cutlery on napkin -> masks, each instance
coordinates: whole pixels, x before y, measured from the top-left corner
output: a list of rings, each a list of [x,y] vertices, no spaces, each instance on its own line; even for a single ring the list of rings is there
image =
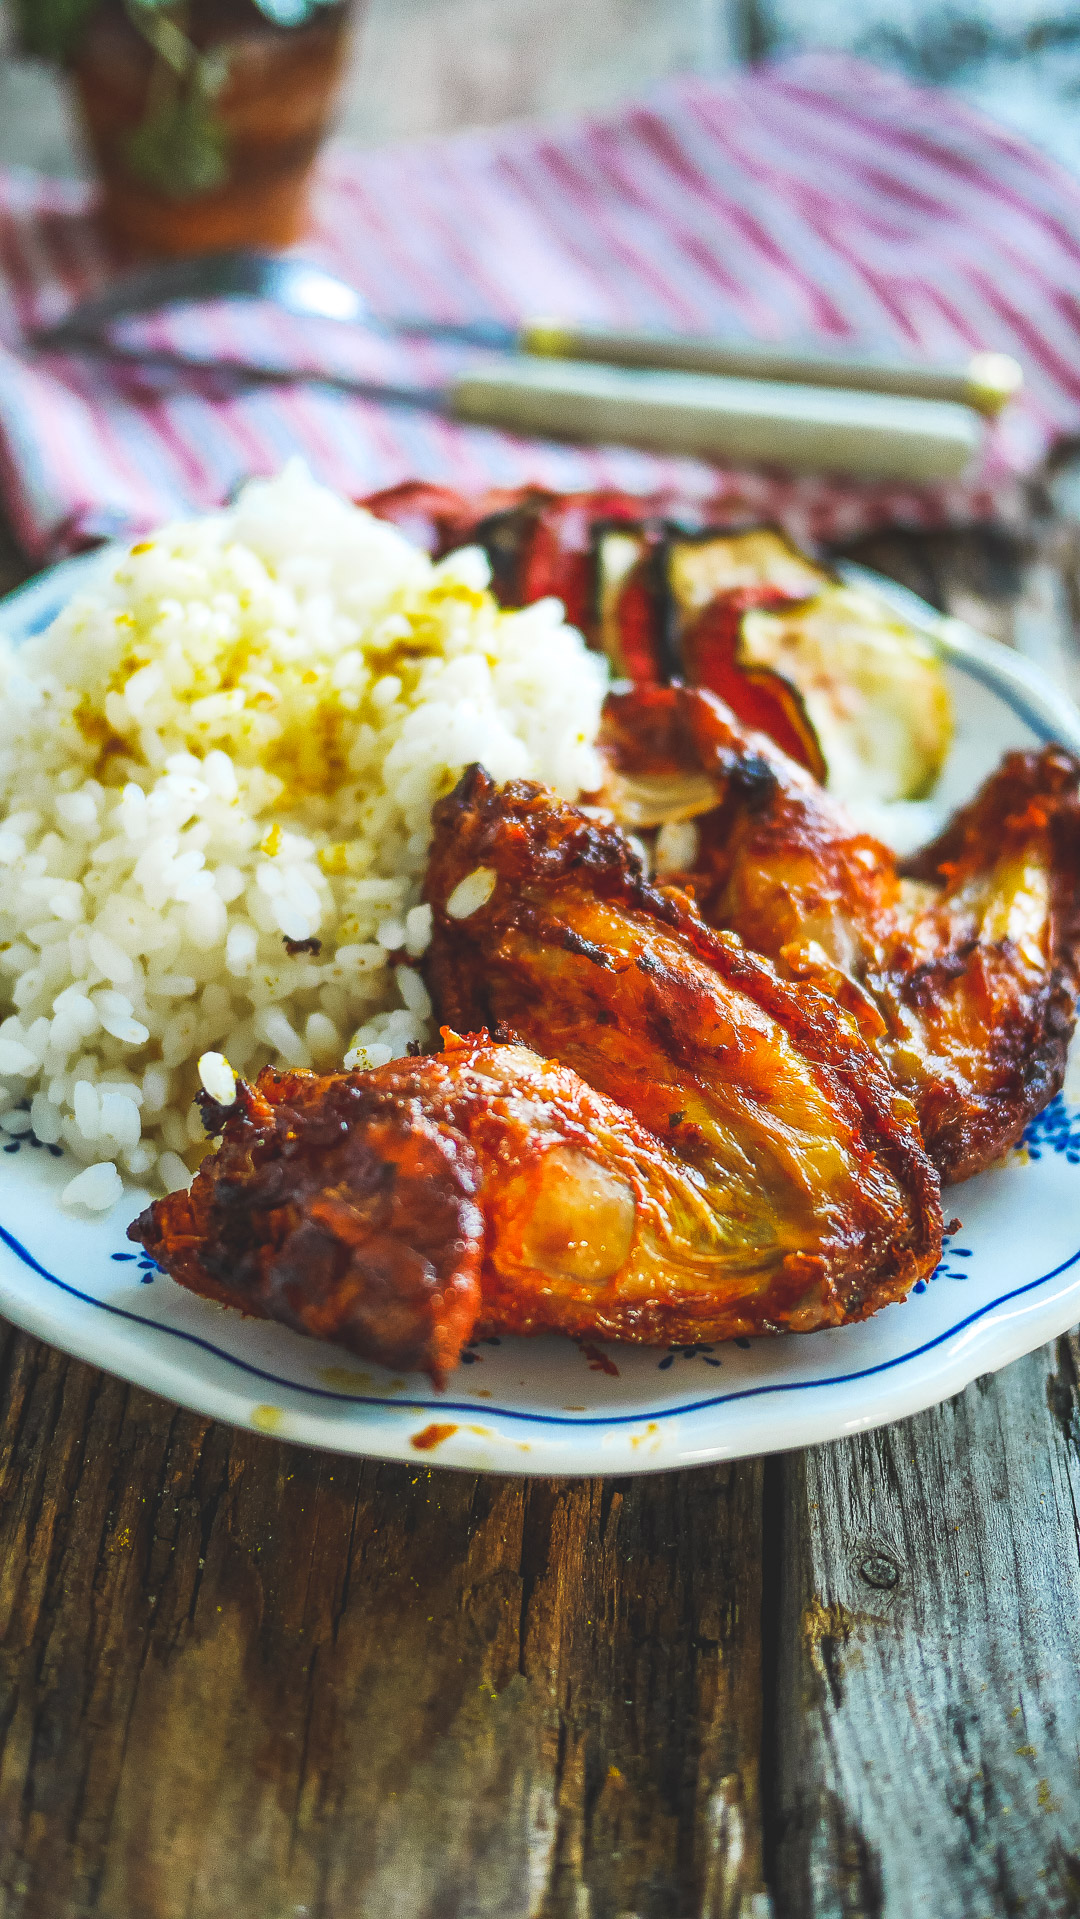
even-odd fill
[[[534,321],[516,327],[500,322],[373,316],[360,294],[343,280],[297,257],[244,250],[166,264],[128,276],[29,337],[41,349],[96,352],[111,358],[205,370],[220,363],[188,353],[116,340],[109,334],[112,323],[174,305],[213,299],[259,298],[292,314],[498,350],[500,356],[451,376],[443,388],[390,387],[346,373],[313,373],[229,359],[228,370],[259,381],[320,383],[444,412],[454,418],[517,432],[631,445],[746,465],[766,464],[920,483],[958,477],[980,445],[984,425],[1022,385],[1022,371],[1011,356],[982,352],[957,365],[931,365],[813,353],[756,344]]]

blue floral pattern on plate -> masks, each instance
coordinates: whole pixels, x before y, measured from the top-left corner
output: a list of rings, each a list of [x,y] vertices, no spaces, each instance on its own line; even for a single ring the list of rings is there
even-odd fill
[[[145,1195],[132,1192],[106,1217],[72,1213],[59,1199],[76,1166],[25,1132],[0,1140],[0,1308],[9,1319],[66,1350],[206,1415],[303,1443],[390,1459],[500,1472],[611,1473],[661,1469],[816,1443],[906,1416],[958,1391],[978,1374],[1002,1365],[1080,1321],[1080,1113],[1058,1098],[1028,1129],[1022,1146],[1006,1163],[947,1196],[964,1222],[945,1241],[939,1267],[917,1296],[856,1325],[796,1338],[681,1345],[658,1352],[603,1343],[584,1352],[569,1340],[471,1341],[445,1394],[421,1379],[397,1377],[269,1322],[247,1319],[183,1291],[122,1237]],[[944,814],[965,800],[1006,750],[1061,736],[1080,743],[1080,721],[1058,690],[1017,654],[950,624],[904,593],[903,608],[943,650],[955,695],[955,742],[934,802]],[[0,610],[0,625],[18,637],[43,628],[74,589],[90,582],[96,558],[47,577]],[[433,1419],[447,1436],[435,1455],[414,1445]],[[859,583],[892,591],[862,572]]]

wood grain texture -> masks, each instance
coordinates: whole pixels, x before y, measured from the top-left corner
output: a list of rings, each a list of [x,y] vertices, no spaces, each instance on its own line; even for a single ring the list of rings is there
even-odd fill
[[[91,1912],[109,1919],[300,1919],[537,1915],[537,1919],[747,1918],[762,1887],[757,1775],[761,1692],[758,1660],[760,1467],[754,1463],[638,1481],[522,1482],[344,1460],[214,1427],[7,1330],[0,1351],[0,1910],[29,1919]]]
[[[770,1818],[767,1862],[779,1913],[827,1919],[979,1919],[1018,1914],[1049,1919],[1080,1913],[1080,1472],[1076,1340],[1064,1340],[973,1386],[955,1400],[910,1422],[785,1461],[778,1502],[773,1641],[779,1671],[767,1796]],[[932,602],[1031,655],[1075,693],[1080,466],[1060,469],[1051,510],[1035,515],[1022,534],[974,529],[925,537],[889,533],[861,543],[852,555],[900,580]]]
[[[1063,1340],[918,1419],[802,1455],[635,1481],[527,1482],[344,1460],[213,1426],[0,1326],[0,1919],[661,1919],[1064,1919],[1080,1908],[1080,1348]],[[857,555],[1049,663],[1070,658],[1080,600],[1080,481],[1022,537],[972,533],[864,542]],[[0,585],[13,585],[23,568],[0,534]]]
[[[1080,1421],[1076,1341],[1062,1340],[914,1421],[811,1453],[788,1467],[786,1560],[782,1596],[780,1686],[786,1709],[780,1746],[777,1884],[780,1912],[849,1919],[923,1913],[942,1919],[981,1919],[1003,1914],[1071,1915],[1080,1910]]]

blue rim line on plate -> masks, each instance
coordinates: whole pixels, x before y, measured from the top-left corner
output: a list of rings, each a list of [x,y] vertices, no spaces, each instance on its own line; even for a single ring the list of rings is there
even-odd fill
[[[841,561],[837,570],[845,583],[872,591],[932,643],[943,663],[957,667],[996,695],[1044,744],[1060,744],[1080,753],[1080,718],[1073,703],[1035,663],[1002,642],[991,639],[956,618],[940,613],[910,589],[858,563]]]
[[[783,1426],[815,1424],[817,1415],[808,1408],[824,1406],[827,1430],[806,1432],[788,1443],[809,1444],[854,1428],[828,1414],[829,1398],[807,1399],[808,1388],[824,1387],[840,1393],[849,1385],[890,1374],[894,1384],[892,1398],[908,1399],[913,1383],[917,1388],[911,1404],[883,1417],[900,1417],[959,1389],[983,1367],[966,1363],[964,1354],[977,1356],[1000,1320],[1030,1326],[1055,1317],[1055,1332],[1066,1310],[1074,1320],[1080,1248],[1040,1275],[990,1299],[909,1351],[896,1352],[844,1374],[768,1380],[682,1403],[615,1411],[572,1414],[465,1400],[343,1392],[280,1375],[217,1345],[213,1340],[88,1294],[46,1269],[12,1233],[0,1223],[0,1244],[35,1278],[71,1300],[103,1311],[108,1319],[162,1334],[190,1349],[189,1366],[172,1365],[165,1350],[133,1333],[131,1353],[94,1361],[126,1378],[145,1379],[147,1367],[134,1363],[154,1353],[153,1373],[174,1376],[164,1385],[158,1377],[150,1389],[203,1412],[208,1397],[215,1403],[211,1416],[242,1426],[248,1423],[247,1395],[236,1380],[263,1383],[295,1399],[293,1417],[305,1426],[322,1428],[309,1442],[365,1453],[380,1432],[375,1457],[391,1436],[388,1457],[414,1458],[398,1441],[403,1422],[375,1422],[371,1414],[399,1409],[410,1418],[441,1413],[494,1416],[510,1429],[495,1437],[509,1456],[501,1461],[502,1470],[526,1471],[513,1453],[545,1442],[563,1448],[578,1428],[584,1449],[606,1431],[624,1433],[646,1420],[663,1426],[681,1454],[676,1460],[630,1462],[631,1471],[729,1456],[727,1449],[686,1452],[681,1434],[694,1430],[671,1424],[686,1414],[718,1413],[713,1429],[723,1425],[722,1408],[769,1397],[769,1421]],[[1014,651],[937,612],[907,590],[853,565],[841,569],[850,584],[872,588],[923,633],[943,661],[986,687],[1041,742],[1059,740],[1080,752],[1080,713],[1040,669]],[[16,641],[46,628],[78,585],[90,584],[93,572],[116,553],[115,547],[67,563],[0,604],[0,631],[8,630]],[[31,1313],[35,1331],[79,1354],[79,1342],[60,1333],[60,1313],[43,1307]],[[932,1384],[928,1399],[918,1362],[936,1350],[941,1362],[928,1370],[931,1382],[952,1377],[959,1367],[964,1376],[944,1388]],[[198,1355],[225,1363],[212,1391],[208,1374],[200,1375]],[[1074,1275],[1044,1303],[1032,1295],[1070,1271]],[[330,1408],[356,1407],[356,1421],[330,1419]],[[1004,1358],[1017,1357],[1032,1344],[1025,1333]],[[859,1411],[857,1426],[880,1423],[864,1405]],[[535,1437],[527,1443],[512,1436],[524,1424]],[[1026,1298],[1028,1304],[1015,1314],[1003,1314],[1006,1306]],[[30,1301],[42,1296],[40,1286],[16,1297]],[[747,1451],[737,1436],[732,1458]],[[566,1465],[554,1459],[550,1470],[566,1471]],[[109,1342],[88,1336],[93,1348]],[[603,1470],[579,1465],[569,1470]],[[785,1444],[782,1436],[765,1444]],[[991,1365],[1006,1363],[1000,1354]],[[498,1469],[489,1461],[481,1470]],[[27,1323],[16,1310],[16,1323]],[[320,1422],[317,1407],[326,1407]]]
[[[1080,1248],[1050,1271],[994,1299],[915,1349],[850,1373],[798,1381],[790,1381],[743,1388],[674,1407],[641,1408],[632,1413],[608,1413],[575,1418],[553,1412],[533,1412],[495,1405],[484,1405],[484,1414],[529,1423],[578,1428],[638,1424],[643,1420],[671,1419],[748,1399],[846,1384],[893,1370],[934,1350],[992,1312],[1053,1280],[1080,1262]],[[460,1402],[442,1398],[420,1400],[397,1396],[393,1398],[337,1392],[279,1376],[223,1350],[201,1336],[97,1299],[48,1271],[1,1223],[0,1239],[27,1268],[69,1296],[117,1318],[188,1343],[265,1382],[315,1398],[350,1405],[417,1411],[439,1410],[477,1413],[475,1401]]]

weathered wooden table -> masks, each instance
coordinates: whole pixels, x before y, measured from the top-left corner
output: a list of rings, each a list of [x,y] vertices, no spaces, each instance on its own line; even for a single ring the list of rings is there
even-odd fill
[[[650,1478],[569,1482],[484,1478],[347,1460],[228,1431],[125,1386],[10,1329],[0,1329],[0,1907],[4,1919],[526,1919],[980,1919],[1080,1914],[1080,1345],[1067,1337],[911,1422],[805,1453]],[[859,555],[1070,675],[1077,553],[1066,474],[1053,512],[1022,540],[976,535],[876,542]],[[20,572],[11,552],[0,559],[7,586]]]

